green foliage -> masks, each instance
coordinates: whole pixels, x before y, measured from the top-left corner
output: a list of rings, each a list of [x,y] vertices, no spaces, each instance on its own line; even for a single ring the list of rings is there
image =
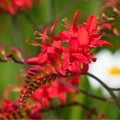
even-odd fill
[[[52,17],[58,16],[68,5],[72,4],[75,0],[43,0],[43,3],[39,4],[35,3],[32,10],[30,11],[27,10],[25,13],[16,15],[17,16],[5,15],[0,15],[0,45],[5,46],[3,47],[7,50],[11,47],[9,46],[14,46],[20,49],[25,59],[35,56],[35,51],[37,50],[39,54],[40,50],[38,47],[30,46],[26,41],[28,38],[32,40],[35,40],[35,39],[34,31],[38,29],[38,25],[39,27],[42,25],[48,22],[54,18]],[[100,15],[99,14],[99,13],[101,9],[101,1],[95,0],[82,0],[84,1],[80,2],[60,18],[59,22],[54,32],[56,34],[60,31],[64,29],[63,26],[60,26],[62,19],[66,17],[68,20],[72,22],[75,11],[79,10],[80,11],[79,18],[77,22],[78,23],[82,23],[92,14]],[[17,79],[16,76],[20,74],[20,68],[23,68],[23,66],[11,63],[0,63],[0,97],[2,98],[3,93],[6,87],[10,84],[14,84],[18,85]],[[86,105],[87,106],[92,107],[97,104],[99,108],[97,112],[105,112],[107,118],[110,119],[120,119],[120,116],[118,108],[117,109],[115,105],[96,100],[80,93],[78,96],[77,100]],[[86,119],[85,115],[84,114],[85,110],[83,108],[79,107],[71,106],[73,107],[68,107],[52,112],[49,113],[61,119]],[[91,93],[101,96],[105,97],[101,91],[100,89],[96,90],[92,89],[89,84],[87,77],[86,76],[81,79],[81,81],[80,88]],[[119,49],[120,49],[120,42],[119,38],[114,37],[110,38],[104,38],[106,37],[103,38],[112,44],[113,44],[114,48],[106,48],[113,52],[114,52]],[[120,20],[120,19],[119,19],[115,21],[115,22],[118,29],[120,32],[120,26],[119,28]],[[16,99],[14,95],[12,94],[11,93],[10,99]],[[93,53],[95,53],[101,50],[103,48],[99,48]],[[53,8],[50,7],[50,2],[52,2]],[[51,11],[53,11],[54,12],[52,16],[51,15]],[[41,42],[40,40],[36,40],[37,41]]]

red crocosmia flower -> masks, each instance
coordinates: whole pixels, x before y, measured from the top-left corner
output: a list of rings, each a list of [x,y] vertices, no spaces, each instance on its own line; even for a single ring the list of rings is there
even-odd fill
[[[55,92],[56,91],[57,92],[56,97],[60,98],[63,104],[64,103],[65,105],[66,101],[66,95],[67,97],[66,92],[72,92],[72,89],[56,81],[54,81],[50,84],[53,86]],[[66,78],[62,78],[60,79],[66,81]]]
[[[37,102],[33,108],[31,110],[31,114],[35,114],[35,113],[40,111],[42,109],[42,105],[41,102]]]
[[[80,82],[79,77],[81,76],[74,76],[73,78],[72,76],[71,84],[74,86],[78,87],[78,86]]]
[[[57,93],[54,93],[57,91],[53,91],[55,90],[47,84],[48,85],[45,85],[36,90],[31,96],[31,98],[35,99],[33,100],[37,100],[41,99],[42,101],[43,106],[44,104],[44,107],[48,107],[50,103],[50,99],[54,97],[52,96]]]
[[[4,14],[5,13],[10,13],[11,15],[15,15],[17,13],[23,12],[27,6],[30,10],[32,7],[32,5],[34,1],[41,2],[41,0],[0,0],[0,13]]]
[[[27,78],[25,81],[28,85],[24,86],[25,90],[23,89],[21,93],[20,100],[20,106],[22,107],[25,105],[27,97],[31,96],[34,100],[41,100],[43,105],[48,108],[51,99],[56,97],[61,99],[64,104],[66,101],[66,92],[72,92],[73,90],[55,81],[58,78],[69,83],[73,85],[78,86],[79,82],[78,76],[77,77],[73,77],[71,81],[67,79],[66,79],[69,75],[79,75],[79,73],[85,73],[88,71],[91,60],[94,62],[97,60],[92,55],[92,54],[91,50],[97,47],[101,47],[105,45],[112,47],[112,45],[106,41],[104,40],[100,40],[102,36],[98,34],[97,33],[97,24],[96,17],[95,15],[91,15],[87,21],[86,25],[85,26],[80,24],[77,28],[76,26],[76,22],[78,17],[79,11],[77,11],[74,16],[73,24],[71,25],[67,19],[62,20],[66,23],[65,28],[66,26],[67,30],[59,33],[57,37],[53,37],[53,31],[58,22],[58,19],[55,23],[51,28],[50,35],[51,33],[51,37],[47,37],[48,27],[45,30],[43,34],[37,31],[34,33],[40,36],[35,39],[40,39],[42,40],[42,44],[39,43],[31,40],[27,40],[33,43],[30,44],[34,46],[39,46],[43,48],[41,53],[37,56],[39,57],[30,58],[27,60],[27,64],[30,65],[37,65],[34,67],[29,69],[27,73]],[[63,47],[63,43],[70,43],[68,44],[68,48]],[[52,86],[51,86],[47,83],[51,83]],[[39,88],[40,85],[45,85],[43,86]],[[47,39],[49,42],[49,44],[47,44]],[[36,90],[35,92],[33,91]],[[33,94],[31,93],[34,92]]]
[[[58,19],[52,27],[51,30],[51,38],[50,38],[46,36],[48,31],[48,27],[46,28],[43,34],[42,34],[37,31],[34,33],[39,35],[43,36],[36,39],[42,39],[42,41],[43,45],[42,45],[38,43],[34,44],[35,43],[31,44],[34,45],[38,44],[36,45],[41,46],[45,49],[42,49],[42,51],[38,56],[38,57],[28,59],[27,62],[28,65],[32,64],[39,65],[43,65],[43,64],[45,65],[49,63],[50,64],[54,65],[56,61],[60,67],[61,65],[61,61],[58,54],[56,53],[62,54],[62,50],[63,50],[61,43],[53,38],[53,31],[58,21]],[[54,45],[46,44],[46,39],[54,43],[52,44]],[[30,41],[32,40],[27,40]]]
[[[40,100],[42,100],[42,104],[46,107],[48,107],[50,103],[50,100],[53,98],[60,98],[61,101],[63,101],[61,102],[65,104],[66,102],[66,95],[67,97],[66,93],[69,92],[74,92],[74,90],[56,81],[52,81],[50,85],[48,85],[48,84],[41,87],[34,92],[31,96],[31,98],[32,98],[37,101],[38,100],[42,99]],[[74,83],[75,86],[78,86],[79,82],[78,77],[75,77],[74,79],[73,77],[71,81],[69,81],[65,78],[60,78],[60,79],[69,83],[69,84]]]
[[[62,103],[65,104],[66,102],[67,92],[71,92],[70,93],[75,91],[73,89],[62,84],[56,81],[53,81],[51,84],[55,91],[57,91],[57,95],[53,97],[57,97],[56,96],[61,99]],[[77,76],[73,77],[71,78],[73,79],[69,80],[66,78],[60,78],[60,80],[64,81],[77,87],[78,87],[79,81],[79,77]]]
[[[24,119],[28,119],[26,118],[31,119],[38,119],[40,120],[41,118],[41,116],[39,112],[41,109],[41,103],[39,102],[38,101],[34,107],[34,103],[27,103],[26,107],[25,109],[21,111],[18,104],[18,101],[14,101],[14,102],[9,100],[8,97],[8,93],[9,95],[10,90],[14,89],[15,90],[20,89],[15,86],[11,85],[12,86],[8,86],[4,93],[3,98],[3,100],[0,100],[0,119],[20,119],[18,118]],[[27,114],[30,113],[32,114]]]
[[[67,19],[64,19],[64,22],[67,23],[65,27],[69,28],[69,30],[65,31],[59,33],[59,37],[61,37],[61,41],[64,42],[69,42],[69,48],[67,52],[65,51],[62,52],[62,59],[64,59],[63,62],[62,66],[65,71],[67,69],[73,72],[79,73],[80,72],[79,68],[83,70],[85,72],[87,72],[88,68],[88,64],[91,64],[90,59],[94,61],[95,63],[96,59],[96,58],[93,57],[91,52],[89,51],[92,50],[94,48],[99,47],[103,47],[101,46],[106,45],[112,47],[112,45],[106,41],[104,40],[100,40],[100,39],[102,36],[96,33],[97,31],[97,24],[96,17],[95,15],[91,15],[87,21],[86,26],[80,25],[78,25],[78,29],[76,29],[76,23],[79,12],[78,10],[75,14],[74,18],[73,25],[70,24]]]
[[[86,56],[85,57],[83,53],[74,53],[76,52],[72,53],[68,52],[69,51],[64,51],[62,54],[62,59],[64,59],[64,61],[62,63],[62,67],[65,71],[66,70],[72,71],[71,72],[76,74],[77,73],[81,73],[82,71],[83,70],[84,72],[86,68],[84,67],[82,66],[87,64],[91,62],[90,61]],[[84,70],[82,69],[84,68]]]

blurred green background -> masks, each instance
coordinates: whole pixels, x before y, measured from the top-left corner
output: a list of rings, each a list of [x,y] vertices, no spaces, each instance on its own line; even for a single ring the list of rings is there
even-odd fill
[[[33,7],[30,11],[26,10],[24,14],[18,14],[14,16],[10,15],[0,15],[0,45],[4,47],[6,52],[10,52],[9,48],[12,46],[18,48],[21,52],[26,61],[27,58],[33,57],[37,55],[37,53],[40,53],[40,48],[32,46],[29,45],[26,41],[28,38],[32,40],[35,40],[34,30],[40,30],[42,33],[44,29],[42,29],[43,25],[54,19],[54,18],[58,16],[59,17],[59,22],[55,30],[54,34],[56,34],[64,29],[61,25],[62,23],[62,19],[66,17],[72,24],[74,13],[78,10],[80,11],[79,16],[77,23],[82,23],[87,20],[90,15],[94,14],[98,16],[104,3],[100,0],[82,0],[76,4],[75,0],[43,0],[42,4],[34,3]],[[9,84],[13,84],[18,85],[18,82],[16,76],[21,74],[20,73],[20,69],[24,68],[27,70],[29,69],[23,65],[21,65],[14,63],[1,63],[0,61],[0,97],[2,100],[3,93],[5,89]],[[116,106],[111,104],[96,100],[88,97],[80,93],[77,99],[77,100],[86,105],[90,107],[93,107],[96,103],[99,107],[98,112],[103,112],[106,114],[106,118],[113,119],[120,119],[120,112]],[[83,108],[79,107],[65,107],[67,108],[57,110],[49,113],[59,118],[70,119],[85,119],[86,117],[84,114],[85,110]],[[105,97],[102,93],[100,89],[98,90],[93,90],[90,86],[86,76],[82,77],[80,88],[86,91],[89,91],[94,94],[97,95]],[[106,40],[112,44],[113,44],[114,48],[111,48],[104,46],[104,48],[108,49],[113,52],[115,52],[120,46],[120,41],[117,37],[113,37],[111,38],[105,38]],[[12,100],[16,99],[20,96],[13,93],[12,93],[9,98]],[[115,22],[118,30],[120,30],[120,18],[113,22]],[[110,9],[104,12],[109,15],[113,12]],[[103,48],[98,48],[93,52],[95,53],[101,50]],[[66,12],[65,9],[69,6],[70,6],[68,10]],[[55,22],[51,22],[49,26],[53,24]]]

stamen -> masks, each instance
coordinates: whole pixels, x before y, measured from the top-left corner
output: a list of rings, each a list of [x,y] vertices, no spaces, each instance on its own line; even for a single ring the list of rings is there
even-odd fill
[[[109,75],[120,75],[120,69],[116,68],[112,69],[111,69],[109,73],[111,74]]]

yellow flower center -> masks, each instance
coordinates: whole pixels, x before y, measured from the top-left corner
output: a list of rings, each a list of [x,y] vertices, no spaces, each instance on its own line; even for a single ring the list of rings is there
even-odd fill
[[[111,74],[109,75],[120,75],[120,69],[114,68],[115,69],[111,69],[109,73]]]

